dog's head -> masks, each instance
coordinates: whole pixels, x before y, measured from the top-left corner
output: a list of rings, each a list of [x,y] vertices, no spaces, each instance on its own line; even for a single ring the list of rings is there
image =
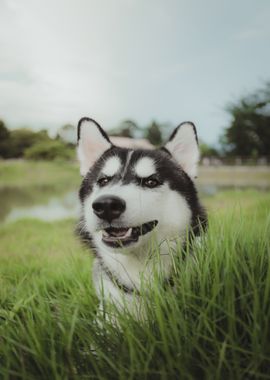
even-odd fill
[[[166,145],[162,148],[154,150],[124,148],[115,146],[100,125],[90,118],[84,118],[79,121],[78,128],[78,153],[81,173],[84,177],[80,191],[80,197],[82,204],[82,220],[84,233],[88,234],[93,239],[94,245],[100,248],[105,247],[113,251],[127,248],[142,248],[154,237],[159,243],[167,239],[173,239],[185,236],[187,228],[191,227],[196,235],[199,231],[199,224],[204,222],[205,214],[199,203],[196,190],[193,183],[193,179],[196,175],[199,152],[195,126],[191,122],[183,123],[176,128]]]

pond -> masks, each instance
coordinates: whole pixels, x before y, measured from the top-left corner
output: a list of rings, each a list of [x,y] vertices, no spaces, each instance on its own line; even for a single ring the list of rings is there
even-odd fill
[[[55,192],[54,189],[47,187],[33,187],[22,189],[14,188],[4,188],[0,189],[0,222],[10,222],[24,218],[33,218],[46,221],[51,221],[69,218],[77,218],[80,210],[78,196],[78,189],[75,189],[66,191],[64,190]]]
[[[14,188],[13,187],[0,189],[0,222],[11,222],[25,218],[33,218],[45,221],[53,221],[68,218],[79,218],[80,208],[78,196],[78,189],[72,189],[67,191],[64,189],[56,191],[49,187],[33,187],[22,189]],[[258,184],[255,186],[219,184],[215,184],[210,182],[211,183],[199,183],[198,187],[201,198],[214,196],[217,192],[222,191],[236,189],[246,189],[252,187],[263,191],[270,188],[264,184]]]

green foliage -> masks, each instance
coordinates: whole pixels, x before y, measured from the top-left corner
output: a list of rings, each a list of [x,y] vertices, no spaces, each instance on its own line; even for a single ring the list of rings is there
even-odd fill
[[[10,132],[10,136],[11,142],[10,146],[12,153],[13,151],[13,156],[11,157],[23,157],[25,150],[30,147],[36,144],[43,142],[49,142],[50,140],[46,130],[38,131],[40,132],[35,132],[29,129],[25,128],[21,128]]]
[[[202,158],[205,157],[218,157],[219,155],[219,154],[218,150],[207,144],[203,142],[200,142],[199,147],[200,145],[200,153]]]
[[[19,158],[23,157],[25,150],[35,144],[42,142],[49,141],[50,139],[46,131],[44,130],[36,132],[26,128],[19,128],[21,129],[12,130],[5,134],[3,141],[5,149],[0,151],[3,158]]]
[[[270,83],[267,83],[264,88],[261,89],[257,92],[241,99],[238,103],[230,105],[228,109],[232,117],[231,125],[225,130],[225,134],[221,138],[221,143],[225,152],[232,155],[249,156],[265,156],[269,155],[270,149]]]
[[[147,129],[145,137],[147,138],[149,142],[155,146],[160,146],[162,142],[162,137],[161,128],[156,122],[152,122]]]
[[[139,126],[132,120],[127,119],[123,121],[118,127],[110,131],[110,136],[119,136],[133,138],[146,138],[152,145],[158,146],[162,144],[163,129],[171,129],[169,125],[165,124],[159,124],[154,121],[144,128]]]
[[[136,133],[136,132],[139,128],[135,122],[131,120],[127,119],[128,120],[125,120],[116,128],[110,131],[110,136],[119,136],[123,137],[134,138]]]
[[[68,160],[76,158],[75,157],[74,147],[69,147],[61,141],[56,141],[50,140],[52,141],[46,141],[38,143],[30,147],[24,151],[24,156],[26,159],[37,160],[53,160],[57,159],[62,160]]]
[[[175,291],[155,286],[145,298],[148,307],[148,322],[136,322],[127,312],[119,315],[120,331],[108,321],[102,320],[98,324],[96,317],[97,301],[90,280],[90,255],[80,247],[72,233],[74,226],[73,221],[46,223],[33,220],[25,220],[0,227],[1,248],[0,289],[0,377],[4,379],[32,380],[37,379],[108,379],[112,380],[161,379],[270,379],[270,319],[269,194],[265,193],[239,191],[234,194],[235,203],[220,213],[215,210],[210,216],[209,232],[184,260],[180,254],[175,263]],[[232,199],[232,194],[219,193],[220,200]],[[248,200],[243,208],[235,206],[244,199]]]
[[[4,158],[7,157],[9,150],[8,141],[9,143],[10,133],[5,124],[1,119],[0,122],[0,158]]]
[[[36,160],[53,160],[57,159],[64,160],[69,160],[75,157],[74,143],[71,141],[74,133],[74,127],[70,125],[65,125],[61,130],[65,136],[59,136],[55,139],[50,138],[46,130],[42,130],[36,132],[26,128],[22,128],[14,130],[8,130],[3,121],[0,121],[0,158],[8,159],[9,158],[24,158]]]
[[[4,122],[5,121],[0,120],[0,141],[1,141],[8,138],[9,136],[9,132]]]

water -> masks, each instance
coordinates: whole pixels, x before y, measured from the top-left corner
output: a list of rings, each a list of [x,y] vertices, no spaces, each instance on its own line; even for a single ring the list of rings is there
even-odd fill
[[[68,218],[78,218],[80,210],[78,195],[78,189],[74,190],[64,191],[56,193],[51,189],[34,188],[21,190],[14,188],[6,188],[0,190],[0,222],[11,222],[25,218],[33,218],[45,221],[53,221]]]
[[[16,207],[11,209],[5,220],[7,222],[13,221],[24,218],[35,218],[41,220],[47,221],[51,221],[63,219],[68,218],[77,218],[79,215],[79,203],[77,193],[76,191],[72,191],[60,196],[53,196],[45,203],[28,207]]]
[[[56,193],[54,189],[48,188],[33,187],[24,189],[8,188],[0,189],[0,222],[11,222],[25,218],[33,218],[45,221],[53,221],[68,218],[73,218],[77,219],[79,217],[80,207],[77,188],[67,191],[63,190]],[[199,185],[199,191],[201,198],[215,195],[218,191],[236,189],[246,189],[251,187],[249,186],[240,186],[230,185],[222,186],[211,183],[208,184],[204,183]],[[263,190],[269,189],[269,187],[258,185],[260,186],[252,186],[252,188]]]

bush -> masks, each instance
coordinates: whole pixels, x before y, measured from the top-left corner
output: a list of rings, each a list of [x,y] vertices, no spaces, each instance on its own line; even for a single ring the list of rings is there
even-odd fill
[[[160,146],[162,143],[162,135],[160,125],[159,126],[156,122],[152,122],[152,124],[147,128],[146,135],[147,140],[153,145],[156,146]]]
[[[45,142],[50,140],[50,138],[45,130],[40,131],[36,132],[26,128],[22,128],[14,130],[9,131],[6,134],[2,125],[1,132],[1,142],[0,147],[1,149],[0,154],[2,158],[19,158],[23,157],[25,150],[30,147],[36,144],[41,142]]]
[[[10,133],[5,124],[1,119],[0,121],[0,156],[1,158],[5,158],[8,156],[9,148],[9,144],[8,144],[10,136]]]
[[[46,131],[35,132],[29,129],[25,128],[19,128],[21,129],[17,129],[10,132],[10,156],[16,158],[23,157],[25,150],[36,144],[47,141],[50,139]]]
[[[51,140],[51,141],[44,142],[38,143],[25,150],[24,155],[25,159],[38,160],[48,160],[48,161],[57,159],[64,160],[70,160],[74,158],[74,148],[67,147],[67,145],[60,141]]]

